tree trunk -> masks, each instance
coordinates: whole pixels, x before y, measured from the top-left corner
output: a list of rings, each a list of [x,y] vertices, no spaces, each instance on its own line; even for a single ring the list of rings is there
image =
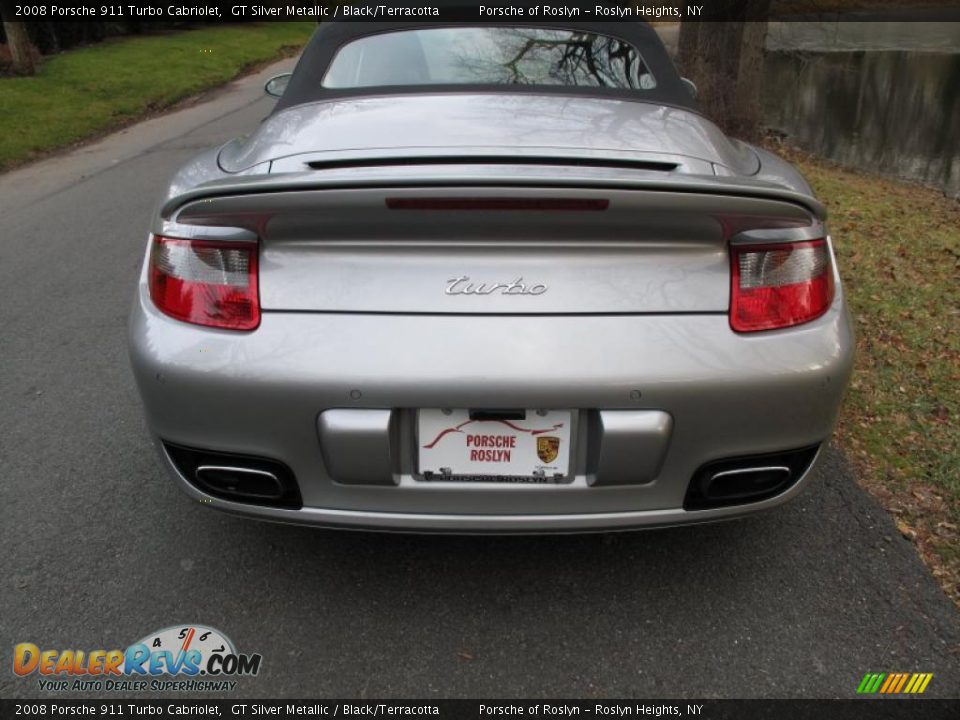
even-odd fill
[[[702,21],[683,21],[680,27],[677,62],[681,72],[698,86],[700,105],[706,114],[728,133],[749,140],[758,140],[762,133],[762,109],[765,43],[767,28],[766,17],[772,0],[742,0],[722,2],[717,6],[706,6]]]
[[[3,24],[8,46],[11,52],[13,72],[20,75],[32,75],[36,72],[31,43],[24,22],[13,22],[4,20]]]
[[[765,64],[765,45],[767,30],[767,22],[744,22],[742,26],[739,59],[737,70],[735,98],[731,120],[735,128],[743,128],[739,132],[749,139],[757,139],[762,132]]]
[[[681,22],[679,32],[676,62],[680,71],[684,76],[689,77],[695,72],[695,64],[697,57],[700,40],[700,31],[703,26],[701,22]]]

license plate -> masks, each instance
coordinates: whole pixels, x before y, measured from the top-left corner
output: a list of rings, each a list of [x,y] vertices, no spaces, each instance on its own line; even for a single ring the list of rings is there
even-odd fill
[[[418,413],[418,469],[426,479],[438,480],[527,478],[532,481],[557,479],[568,476],[569,470],[572,411],[567,410],[525,411],[523,419],[514,417],[471,419],[469,410],[421,409]]]

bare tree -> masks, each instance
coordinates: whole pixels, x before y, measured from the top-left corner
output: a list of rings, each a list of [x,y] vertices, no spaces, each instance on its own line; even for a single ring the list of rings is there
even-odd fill
[[[747,139],[757,139],[762,131],[762,106],[764,75],[764,60],[767,20],[771,0],[727,0],[705,7],[703,20],[681,22],[677,59],[682,73],[698,85],[701,107],[728,133]]]
[[[631,45],[615,38],[581,32],[512,28],[484,29],[485,39],[494,44],[495,50],[483,53],[467,52],[457,55],[457,68],[466,76],[477,82],[501,82],[511,84],[534,84],[548,82],[571,86],[594,85],[601,87],[628,88],[642,86],[641,72],[645,72],[637,54]]]
[[[36,73],[36,67],[33,56],[33,49],[24,23],[4,20],[3,26],[12,59],[12,65],[14,73],[22,75],[32,75]]]

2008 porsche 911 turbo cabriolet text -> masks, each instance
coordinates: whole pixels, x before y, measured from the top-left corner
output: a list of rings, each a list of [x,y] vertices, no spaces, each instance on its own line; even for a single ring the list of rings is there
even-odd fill
[[[339,527],[458,532],[543,532],[621,529],[722,519],[776,506],[800,492],[831,432],[852,363],[852,335],[822,206],[794,168],[766,151],[729,138],[697,110],[690,84],[679,77],[654,31],[643,23],[434,24],[332,22],[319,27],[291,76],[271,79],[267,89],[281,99],[255,132],[198,156],[175,175],[153,221],[130,328],[131,358],[151,431],[175,480],[191,496],[218,508],[267,519]]]

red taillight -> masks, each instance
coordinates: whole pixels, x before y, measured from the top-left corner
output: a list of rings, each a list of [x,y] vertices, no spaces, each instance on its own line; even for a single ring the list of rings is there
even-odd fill
[[[832,303],[834,292],[833,274],[829,249],[825,239],[804,242],[757,245],[731,245],[732,285],[730,316],[731,327],[738,332],[749,332],[789,327],[810,321],[825,313]]]
[[[234,330],[254,330],[260,323],[260,313],[258,291],[258,256],[256,243],[225,242],[173,239],[155,236],[151,248],[149,272],[150,296],[157,307],[166,314],[179,320],[196,324]]]

